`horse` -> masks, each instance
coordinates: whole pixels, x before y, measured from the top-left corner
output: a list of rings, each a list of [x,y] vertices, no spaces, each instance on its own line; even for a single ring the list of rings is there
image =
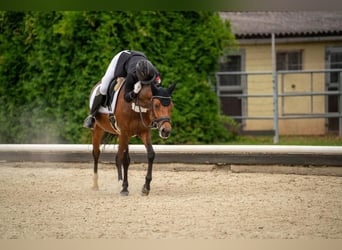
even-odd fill
[[[147,196],[150,191],[150,184],[152,180],[152,171],[155,154],[152,144],[151,134],[151,129],[157,129],[160,137],[166,139],[170,136],[172,128],[171,123],[171,113],[174,105],[171,98],[172,93],[177,83],[172,84],[169,88],[157,86],[153,83],[147,84],[142,84],[142,87],[136,99],[129,103],[124,100],[124,89],[125,79],[121,78],[122,82],[122,86],[119,91],[115,110],[107,114],[99,112],[96,116],[96,121],[93,129],[91,129],[92,135],[92,142],[93,148],[92,153],[94,162],[93,189],[98,191],[98,164],[100,153],[100,146],[104,131],[118,137],[118,148],[115,159],[118,176],[118,180],[122,181],[122,189],[120,193],[123,197],[129,195],[128,186],[128,169],[130,164],[129,145],[130,139],[135,136],[139,137],[145,146],[147,153],[148,168],[141,194]],[[115,124],[110,118],[115,118]],[[122,175],[122,166],[123,168],[123,178]]]

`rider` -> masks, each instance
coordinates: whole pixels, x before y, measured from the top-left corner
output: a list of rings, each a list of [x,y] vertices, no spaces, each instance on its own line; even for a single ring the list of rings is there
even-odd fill
[[[125,77],[126,79],[124,98],[126,102],[130,102],[136,98],[141,88],[141,83],[149,83],[153,82],[155,84],[160,85],[161,81],[160,75],[156,68],[152,64],[142,52],[130,50],[124,50],[115,55],[112,60],[107,69],[105,74],[101,80],[101,85],[99,91],[95,97],[90,111],[90,115],[86,118],[84,122],[83,127],[88,128],[93,128],[95,121],[95,117],[100,106],[104,104],[106,97],[107,91],[111,82],[118,77]]]

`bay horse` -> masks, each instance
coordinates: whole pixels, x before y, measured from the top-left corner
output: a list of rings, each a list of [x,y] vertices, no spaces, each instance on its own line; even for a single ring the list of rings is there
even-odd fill
[[[118,176],[118,181],[123,180],[122,185],[121,195],[126,196],[129,194],[128,187],[128,169],[130,164],[129,147],[130,139],[135,136],[139,137],[145,146],[147,153],[148,167],[147,172],[142,190],[142,195],[148,195],[150,191],[150,185],[152,178],[152,171],[155,154],[152,144],[151,135],[151,129],[157,129],[161,138],[166,139],[170,136],[171,130],[171,113],[173,106],[171,95],[176,85],[174,82],[169,88],[157,87],[154,83],[146,84],[142,84],[142,87],[136,99],[129,103],[124,100],[125,79],[119,77],[117,80],[122,80],[123,82],[118,94],[116,107],[112,114],[107,114],[98,112],[95,124],[92,130],[92,140],[93,150],[92,152],[94,163],[93,190],[98,190],[98,162],[100,154],[100,146],[102,138],[105,132],[118,136],[118,148],[115,160]],[[109,118],[111,115],[115,117],[116,123],[111,122]],[[122,175],[122,166],[123,168],[123,178]]]

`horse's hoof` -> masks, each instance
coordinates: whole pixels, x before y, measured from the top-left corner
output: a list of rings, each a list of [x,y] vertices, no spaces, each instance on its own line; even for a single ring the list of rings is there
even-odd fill
[[[97,186],[93,186],[92,189],[94,191],[98,191],[99,189],[99,187]]]
[[[129,195],[129,191],[127,189],[126,191],[122,191],[120,192],[121,196],[128,196]]]
[[[150,191],[144,186],[141,193],[143,197],[144,196],[148,196]]]

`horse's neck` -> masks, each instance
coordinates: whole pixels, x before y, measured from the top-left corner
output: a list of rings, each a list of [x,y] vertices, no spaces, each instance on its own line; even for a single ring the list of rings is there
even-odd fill
[[[137,98],[138,98],[140,103],[147,105],[150,103],[152,96],[151,86],[149,85],[143,85],[143,86],[139,93]]]

